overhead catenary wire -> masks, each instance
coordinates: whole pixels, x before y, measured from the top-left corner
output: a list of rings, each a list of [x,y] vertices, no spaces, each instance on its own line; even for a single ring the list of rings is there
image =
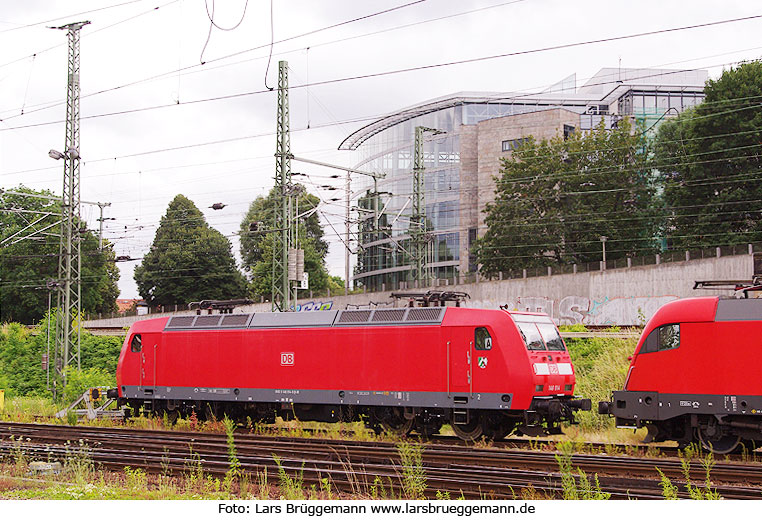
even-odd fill
[[[671,28],[602,39],[584,41],[522,51],[492,55],[454,61],[412,67],[345,77],[313,82],[309,84],[295,85],[290,86],[290,89],[297,89],[385,76],[472,63],[499,58],[544,52],[548,51],[620,40],[693,29],[762,18],[762,14],[752,16]],[[247,96],[269,93],[269,89],[212,97],[179,103],[164,104],[130,110],[125,110],[97,115],[84,116],[81,118],[98,118],[159,109],[184,105],[226,100]],[[61,121],[55,121],[21,126],[9,127],[6,129],[21,129],[61,123]],[[518,96],[527,96],[525,93]],[[5,120],[12,118],[8,116]]]

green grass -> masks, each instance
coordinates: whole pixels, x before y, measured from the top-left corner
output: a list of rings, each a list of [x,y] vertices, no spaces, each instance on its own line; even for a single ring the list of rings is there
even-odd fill
[[[579,412],[578,419],[582,431],[598,432],[602,430],[608,430],[614,427],[613,418],[597,415],[597,405],[599,401],[609,400],[612,390],[620,390],[623,386],[629,364],[628,357],[633,355],[637,339],[585,338],[583,339],[567,339],[566,344],[575,367],[577,385],[575,394],[592,400],[593,408],[590,412]]]

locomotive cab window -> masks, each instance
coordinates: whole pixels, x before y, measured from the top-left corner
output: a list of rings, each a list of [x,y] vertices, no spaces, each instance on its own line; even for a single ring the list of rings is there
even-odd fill
[[[132,338],[130,344],[131,352],[140,352],[142,349],[142,339],[140,334],[135,334]]]
[[[475,329],[475,348],[478,350],[488,350],[492,349],[492,339],[490,333],[486,327],[480,327]]]
[[[566,351],[565,347],[560,334],[553,324],[536,324],[543,338],[548,350],[553,351]]]
[[[655,328],[647,337],[640,352],[643,353],[648,353],[678,348],[680,344],[680,324],[669,324]]]
[[[537,350],[542,351],[546,350],[546,347],[537,325],[533,323],[523,322],[518,322],[517,325],[526,345],[527,349],[531,351]]]

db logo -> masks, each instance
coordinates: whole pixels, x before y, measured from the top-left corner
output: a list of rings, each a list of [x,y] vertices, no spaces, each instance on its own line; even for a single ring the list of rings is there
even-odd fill
[[[293,366],[294,364],[294,353],[281,353],[281,357],[280,362],[281,362],[281,366]]]

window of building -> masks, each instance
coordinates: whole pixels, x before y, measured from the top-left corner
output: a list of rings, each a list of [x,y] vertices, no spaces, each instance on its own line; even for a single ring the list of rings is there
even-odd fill
[[[132,338],[130,344],[131,352],[140,352],[142,349],[142,338],[140,334],[135,334]]]
[[[476,271],[478,267],[477,258],[474,252],[473,247],[477,239],[477,228],[469,228],[468,231],[468,271],[472,273]]]
[[[523,138],[507,140],[502,141],[502,151],[505,152],[511,151],[516,149],[529,140],[525,137]]]
[[[475,348],[478,350],[488,350],[492,349],[492,339],[490,333],[486,327],[480,327],[475,329]]]
[[[573,133],[574,133],[576,129],[575,126],[567,125],[569,124],[564,124],[563,129],[563,134],[564,140],[568,140]]]

